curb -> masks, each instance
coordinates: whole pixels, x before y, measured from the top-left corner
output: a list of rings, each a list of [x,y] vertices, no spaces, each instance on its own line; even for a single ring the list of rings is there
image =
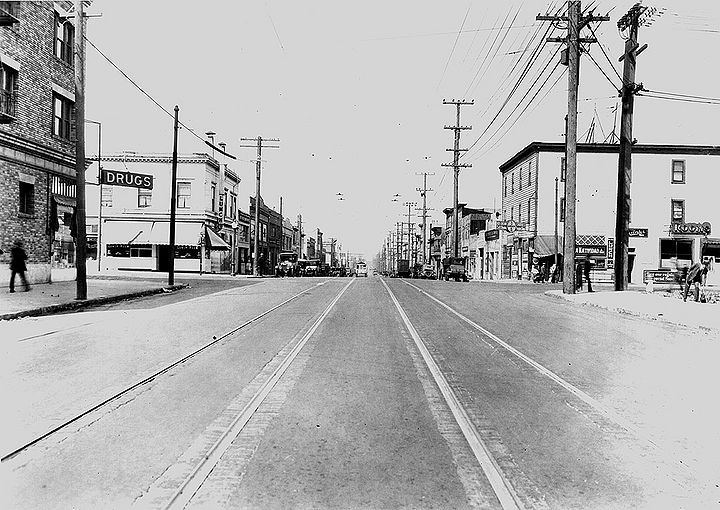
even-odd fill
[[[163,287],[148,290],[110,296],[101,296],[101,297],[46,306],[34,309],[26,310],[0,315],[0,320],[10,320],[27,317],[51,315],[57,313],[65,311],[82,309],[100,305],[138,298],[168,292],[174,292],[186,288],[187,284],[176,285]]]

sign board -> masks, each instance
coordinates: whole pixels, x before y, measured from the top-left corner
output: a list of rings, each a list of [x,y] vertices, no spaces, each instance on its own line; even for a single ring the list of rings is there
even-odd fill
[[[710,235],[711,231],[711,224],[708,222],[704,222],[702,223],[672,223],[670,226],[670,233],[675,234],[706,235],[704,236]]]
[[[594,258],[607,258],[607,247],[604,245],[576,245],[575,250],[575,257],[584,257],[588,255]]]
[[[607,263],[607,267],[610,268],[614,268],[615,246],[614,238],[608,238],[607,242],[608,246]]]
[[[633,237],[646,238],[648,237],[648,229],[646,228],[631,228],[633,227],[629,228],[628,233],[629,237]]]
[[[512,233],[518,231],[524,231],[529,230],[529,224],[525,223],[520,223],[513,220],[504,220],[496,222],[498,229],[502,229],[507,232]]]
[[[491,230],[487,230],[485,233],[485,240],[487,241],[496,240],[500,238],[500,233],[498,229],[493,229]]]
[[[672,284],[676,282],[677,271],[659,270],[643,270],[643,282],[648,283],[652,277],[653,282],[658,283],[668,283]]]
[[[103,169],[101,175],[101,184],[114,185],[132,187],[147,189],[153,189],[153,175],[141,174],[126,172],[108,169]]]

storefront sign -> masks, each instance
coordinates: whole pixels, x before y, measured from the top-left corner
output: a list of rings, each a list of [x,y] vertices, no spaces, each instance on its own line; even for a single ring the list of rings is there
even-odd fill
[[[629,237],[634,237],[647,238],[648,236],[648,229],[646,228],[631,228],[633,227],[629,228],[628,233]]]
[[[505,221],[497,221],[497,227],[506,231],[507,232],[511,233],[519,231],[524,231],[529,230],[529,225],[526,223],[520,223],[513,220],[509,220]]]
[[[490,230],[485,231],[485,240],[488,241],[495,240],[499,239],[500,235],[500,234],[498,229],[494,229]]]
[[[649,270],[643,270],[643,282],[648,283],[651,278],[654,283],[669,283],[671,284],[676,282],[677,271]]]
[[[575,250],[575,257],[584,257],[588,255],[594,258],[607,258],[607,247],[604,245],[576,245]]]
[[[707,235],[710,235],[711,231],[711,224],[708,222],[701,223],[672,223],[670,227],[670,232],[673,234]]]
[[[107,169],[103,169],[101,175],[101,183],[103,184],[133,187],[147,189],[153,189],[153,175],[139,174],[128,172],[124,172]]]

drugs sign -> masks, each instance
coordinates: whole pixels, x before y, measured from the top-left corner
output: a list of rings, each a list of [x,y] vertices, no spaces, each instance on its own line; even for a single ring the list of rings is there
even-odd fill
[[[153,189],[153,175],[140,174],[129,172],[125,172],[108,169],[102,169],[101,182],[103,184],[124,186],[148,189]]]

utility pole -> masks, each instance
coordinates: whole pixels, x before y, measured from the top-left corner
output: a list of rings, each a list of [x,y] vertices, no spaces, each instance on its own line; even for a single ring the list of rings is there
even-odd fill
[[[259,213],[260,209],[261,171],[261,164],[262,148],[279,148],[279,145],[271,145],[266,142],[279,142],[279,139],[269,138],[264,139],[259,136],[256,138],[240,138],[242,142],[256,141],[256,145],[240,145],[240,147],[257,147],[256,176],[255,215],[254,213],[255,228],[253,258],[253,273],[256,277],[260,275],[260,269],[258,264],[259,254],[259,246],[260,226],[259,221],[260,215]]]
[[[454,149],[446,149],[446,151],[452,151],[454,155],[452,164],[442,164],[443,167],[453,167],[454,171],[453,192],[453,257],[459,257],[459,223],[458,219],[459,169],[473,166],[470,164],[459,164],[460,152],[465,152],[469,149],[461,149],[459,145],[460,143],[460,134],[462,130],[468,130],[473,128],[470,126],[461,126],[460,121],[460,105],[474,105],[474,100],[467,102],[463,100],[458,101],[454,100],[449,101],[443,100],[443,104],[452,104],[456,106],[456,126],[444,126],[444,129],[450,129],[454,130]]]
[[[423,188],[416,188],[416,191],[420,192],[421,196],[423,200],[422,213],[422,242],[423,250],[422,263],[425,264],[427,260],[426,258],[427,246],[427,234],[426,229],[427,210],[428,212],[426,196],[428,191],[433,191],[433,189],[427,188],[427,175],[435,175],[434,173],[423,172],[415,174],[423,176]]]
[[[411,208],[418,204],[414,202],[405,202],[404,205],[408,207],[408,223],[407,221],[408,229],[408,233],[407,231],[408,237],[408,261],[411,262],[412,254],[412,237],[411,239],[412,233],[411,212]]]
[[[303,257],[303,240],[304,236],[302,228],[302,216],[300,213],[298,216],[298,232],[299,238],[298,255],[298,259],[302,259]]]
[[[637,41],[640,18],[647,8],[637,3],[616,23],[621,33],[630,30],[625,43],[625,51],[620,60],[624,60],[623,81],[621,92],[622,108],[619,147],[618,178],[616,210],[616,225],[615,232],[616,242],[614,268],[615,283],[614,287],[616,291],[626,290],[628,282],[628,256],[629,232],[631,209],[631,196],[630,191],[632,178],[631,155],[633,141],[632,130],[634,103],[634,95],[642,89],[642,84],[635,84],[636,56],[647,48],[647,43],[640,48]]]
[[[554,236],[555,260],[555,266],[557,267],[559,261],[558,258],[559,247],[558,238],[558,177],[555,177],[555,207]]]
[[[581,0],[568,0],[568,16],[537,16],[536,19],[542,21],[566,21],[568,28],[568,34],[566,38],[549,38],[547,42],[558,42],[567,44],[568,83],[568,109],[566,129],[566,165],[565,198],[564,242],[563,259],[563,293],[572,294],[576,293],[575,262],[576,222],[576,178],[577,156],[577,111],[579,72],[581,43],[588,43],[597,42],[596,38],[580,38],[581,28],[594,21],[606,21],[610,18],[606,16],[581,16]]]
[[[76,273],[76,300],[87,300],[86,236],[85,159],[85,70],[84,39],[84,24],[83,1],[75,0],[75,23],[74,56],[75,105],[76,149],[76,213],[75,217]]]
[[[175,248],[176,205],[177,199],[176,195],[177,165],[177,148],[179,107],[176,105],[174,109],[174,125],[173,148],[171,175],[171,200],[169,234],[169,258],[168,285],[174,285],[174,270]],[[204,254],[200,253],[201,262]]]

